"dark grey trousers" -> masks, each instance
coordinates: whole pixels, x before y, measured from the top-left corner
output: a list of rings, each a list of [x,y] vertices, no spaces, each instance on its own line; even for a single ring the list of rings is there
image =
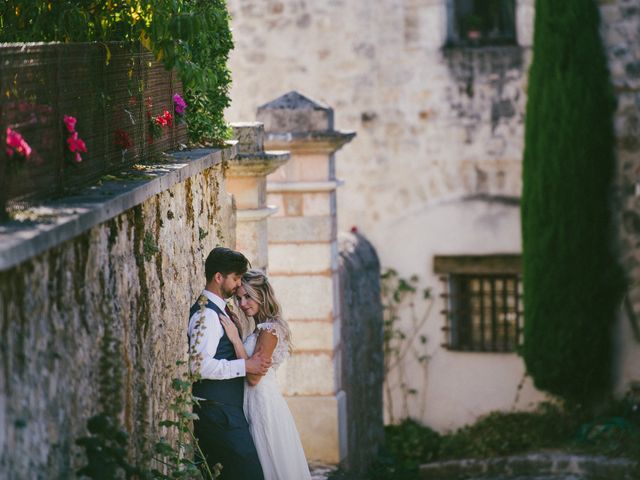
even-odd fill
[[[194,432],[206,461],[212,471],[215,464],[220,463],[223,468],[219,480],[264,480],[262,469],[259,460],[243,411],[242,406],[233,406],[210,401],[206,401],[194,406],[194,412],[199,416],[199,420],[194,420]]]

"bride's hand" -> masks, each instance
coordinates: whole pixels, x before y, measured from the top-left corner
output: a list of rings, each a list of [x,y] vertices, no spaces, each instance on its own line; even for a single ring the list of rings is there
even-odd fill
[[[239,332],[237,327],[228,317],[224,316],[220,316],[220,320],[227,335],[232,343],[238,342],[242,343]]]

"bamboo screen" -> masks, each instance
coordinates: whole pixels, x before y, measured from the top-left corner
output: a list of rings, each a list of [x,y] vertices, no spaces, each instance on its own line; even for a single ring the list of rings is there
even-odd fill
[[[0,151],[0,210],[4,203],[61,194],[165,151],[176,149],[179,143],[186,142],[186,128],[184,124],[177,125],[172,98],[175,92],[182,94],[182,87],[175,74],[154,60],[150,52],[116,43],[104,44],[0,44],[0,137],[3,147]],[[68,133],[63,123],[66,114],[77,118],[76,130],[89,151],[82,154],[83,161],[75,163],[66,143]],[[7,127],[19,133],[33,150],[27,160],[18,155],[9,156],[4,146]],[[173,126],[161,128],[160,134],[152,135],[149,119],[162,114],[166,108],[173,117]]]

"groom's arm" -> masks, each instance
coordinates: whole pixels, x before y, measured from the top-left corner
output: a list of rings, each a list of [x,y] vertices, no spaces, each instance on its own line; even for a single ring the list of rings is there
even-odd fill
[[[206,308],[203,314],[199,310],[190,318],[189,326],[190,355],[192,372],[199,374],[201,379],[222,380],[234,378],[246,375],[245,359],[227,360],[214,358],[223,330],[217,315],[213,310]]]

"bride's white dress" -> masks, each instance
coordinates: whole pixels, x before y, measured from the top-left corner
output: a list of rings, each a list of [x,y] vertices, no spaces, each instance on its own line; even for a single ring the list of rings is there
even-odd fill
[[[289,356],[283,333],[278,323],[264,322],[257,326],[258,330],[247,337],[244,343],[245,349],[250,357],[254,352],[259,332],[265,330],[278,337],[278,341],[272,356],[272,365],[266,374],[256,386],[245,385],[244,410],[263,470],[265,480],[303,480],[311,478],[304,452],[292,415],[276,383],[276,370]]]

